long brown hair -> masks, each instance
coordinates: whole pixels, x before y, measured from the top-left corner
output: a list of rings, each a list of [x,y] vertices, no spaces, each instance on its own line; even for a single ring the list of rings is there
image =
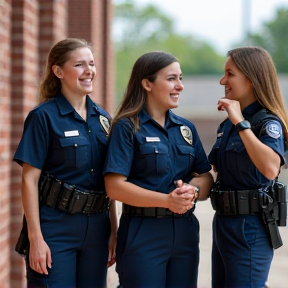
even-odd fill
[[[286,143],[288,142],[288,118],[285,106],[285,102],[281,94],[276,69],[270,54],[262,48],[258,47],[239,47],[228,52],[228,56],[230,56],[239,70],[247,77],[250,79],[253,85],[253,91],[256,98],[263,107],[269,110],[281,120]]]
[[[162,69],[171,64],[178,61],[176,57],[169,53],[164,52],[160,51],[155,51],[146,53],[139,58],[135,63],[132,70],[131,74],[124,96],[123,100],[118,109],[116,113],[112,122],[112,125],[119,120],[119,119],[129,117],[134,125],[135,130],[138,130],[139,126],[138,112],[142,109],[146,101],[147,92],[143,87],[141,83],[143,79],[147,79],[151,82],[154,82],[157,76],[157,72]]]
[[[87,41],[83,39],[73,38],[69,38],[62,40],[55,44],[50,51],[47,59],[45,73],[42,81],[40,85],[40,101],[42,102],[55,97],[55,96],[61,89],[61,83],[59,78],[55,76],[52,70],[52,66],[55,65],[62,67],[66,61],[68,61],[71,52],[79,48],[83,48],[88,47],[86,48],[92,49],[91,48]]]

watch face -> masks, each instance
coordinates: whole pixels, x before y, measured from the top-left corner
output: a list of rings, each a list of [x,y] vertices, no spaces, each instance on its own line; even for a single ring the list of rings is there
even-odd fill
[[[240,122],[236,125],[237,130],[240,131],[247,129],[250,129],[251,127],[251,125],[249,121],[245,120],[244,120]]]

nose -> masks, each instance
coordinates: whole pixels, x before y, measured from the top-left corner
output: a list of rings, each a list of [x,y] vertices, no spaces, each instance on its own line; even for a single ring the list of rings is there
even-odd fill
[[[225,85],[227,80],[226,81],[226,76],[224,75],[220,80],[220,82],[219,80],[220,85]]]
[[[180,82],[178,84],[177,82],[176,89],[182,91],[184,89],[184,85]]]

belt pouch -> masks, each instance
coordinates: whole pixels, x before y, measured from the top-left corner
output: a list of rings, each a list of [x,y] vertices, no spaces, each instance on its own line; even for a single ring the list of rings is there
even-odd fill
[[[63,210],[69,212],[69,204],[71,200],[72,196],[74,192],[75,187],[66,183],[64,183],[63,188],[62,186],[61,192],[58,203],[58,209]]]
[[[211,192],[210,196],[211,202],[211,203],[213,210],[217,211],[216,204],[216,199],[217,195],[215,194],[218,192]]]
[[[230,209],[230,205],[229,198],[230,192],[225,192],[222,194],[223,198],[222,196],[222,201],[223,209],[222,214],[227,215],[231,214]]]
[[[258,213],[259,211],[259,206],[260,206],[258,194],[259,194],[258,190],[253,190],[255,191],[250,191],[250,209],[251,213]]]
[[[103,207],[105,202],[106,195],[103,193],[98,193],[97,195],[96,193],[95,208],[95,212],[100,213],[103,211]]]
[[[50,207],[55,208],[58,200],[58,196],[59,196],[62,185],[62,182],[56,179],[54,179],[50,189],[49,193],[46,198],[45,204]]]
[[[285,203],[278,203],[279,215],[278,226],[285,226],[287,225],[286,221],[287,223],[287,202]]]
[[[85,213],[94,213],[95,211],[94,207],[95,199],[97,198],[96,195],[97,194],[88,194],[87,197],[87,201],[83,211]]]
[[[234,191],[230,191],[229,194],[230,209],[230,213],[233,215],[237,214],[238,213],[237,209],[236,200],[235,194],[237,193]]]
[[[46,182],[46,181],[48,178],[48,177],[42,174],[41,175],[38,183],[38,187],[39,191],[42,191]]]
[[[156,214],[156,208],[154,207],[145,207],[144,210],[143,216],[150,217],[154,217],[158,216]]]
[[[249,207],[249,190],[245,191],[237,191],[237,196],[238,210],[239,214],[250,214]]]
[[[39,184],[40,197],[40,201],[41,203],[45,203],[46,199],[48,195],[52,184],[54,180],[53,178],[46,176],[41,176]]]
[[[75,189],[72,200],[71,201],[69,206],[69,210],[71,213],[82,212],[86,203],[88,194],[86,193],[80,193],[82,192],[76,189]]]

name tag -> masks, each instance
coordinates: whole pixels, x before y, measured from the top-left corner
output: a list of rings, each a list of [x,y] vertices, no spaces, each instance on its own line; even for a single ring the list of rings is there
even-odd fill
[[[146,142],[160,142],[160,138],[158,137],[146,137]]]
[[[78,136],[79,136],[79,131],[77,130],[74,130],[70,131],[65,131],[64,133],[65,137]]]

